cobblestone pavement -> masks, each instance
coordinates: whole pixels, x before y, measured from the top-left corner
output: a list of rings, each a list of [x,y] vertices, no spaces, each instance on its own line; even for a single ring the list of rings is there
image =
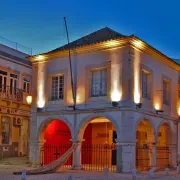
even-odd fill
[[[80,172],[70,171],[66,171],[68,172],[50,174],[44,175],[37,175],[27,176],[26,180],[68,180],[68,177],[71,173],[72,177],[72,180],[104,180],[103,173],[91,172],[83,172],[85,171]],[[20,175],[13,175],[13,172],[18,171],[20,171],[25,168],[26,169],[31,169],[26,162],[26,159],[21,158],[21,159],[14,158],[13,160],[11,159],[7,159],[3,161],[0,161],[0,180],[20,180],[22,179]],[[174,171],[171,171],[169,176],[165,176],[165,172],[158,172],[153,179],[160,180],[180,180],[180,174],[176,175],[178,174]],[[132,180],[132,175],[130,174],[125,174],[109,173],[109,179],[107,180]],[[137,176],[137,180],[148,180],[153,178],[149,178],[148,173],[144,173],[142,174],[138,174]]]
[[[71,172],[72,180],[104,180],[103,175],[103,173],[89,172],[85,172],[79,173],[81,172],[75,173],[76,172],[72,173]],[[55,173],[53,174],[41,175],[37,175],[27,176],[27,180],[68,180],[69,173]],[[138,174],[137,179],[138,180],[158,179],[167,180],[178,180],[180,179],[180,175],[175,174],[177,173],[172,173],[168,176],[163,175],[165,174],[159,173],[157,174],[156,174],[154,178],[148,178],[150,177],[146,174]],[[123,174],[109,173],[109,180],[132,180],[132,176],[129,174]],[[0,180],[21,180],[21,176],[13,175],[12,176],[10,172],[0,172]]]

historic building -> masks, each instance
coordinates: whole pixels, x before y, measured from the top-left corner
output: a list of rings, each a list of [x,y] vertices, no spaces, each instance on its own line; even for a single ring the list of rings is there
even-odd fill
[[[178,85],[180,65],[176,62],[134,35],[125,36],[106,27],[70,43],[61,47],[46,53],[29,57],[33,65],[32,95],[33,99],[32,104],[30,143],[30,162],[34,165],[40,165],[47,164],[59,157],[65,151],[70,147],[71,143],[77,144],[72,156],[65,165],[74,169],[101,170],[105,167],[109,167],[111,171],[124,172],[128,172],[133,168],[144,170],[154,167],[164,168],[167,167],[175,167],[177,164],[177,124],[180,112]],[[72,71],[70,71],[69,50],[70,49],[72,64]]]
[[[18,156],[28,156],[28,148],[29,148],[28,144],[30,120],[30,105],[27,104],[26,99],[30,95],[31,89],[32,62],[25,58],[29,55],[4,45],[0,44],[0,159],[7,157]]]

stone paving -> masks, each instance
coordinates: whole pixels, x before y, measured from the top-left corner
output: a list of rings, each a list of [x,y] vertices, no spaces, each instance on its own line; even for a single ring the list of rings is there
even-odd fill
[[[102,171],[101,173],[93,172],[87,172],[81,171],[77,172],[73,171],[64,171],[60,173],[49,174],[43,175],[37,175],[27,176],[26,180],[68,180],[68,177],[71,173],[72,177],[72,180],[104,180],[104,177]],[[0,161],[0,180],[22,180],[21,175],[13,175],[13,172],[17,171],[21,171],[23,169],[31,169],[26,162],[26,159],[12,159],[8,159],[10,160]],[[137,174],[137,180],[147,180],[151,179],[162,180],[180,180],[180,174],[177,174],[176,171],[171,171],[169,176],[165,176],[165,172],[160,172],[156,173],[154,178],[149,178],[148,171],[147,173]],[[125,174],[109,173],[109,179],[107,180],[132,180],[132,175],[130,174]]]

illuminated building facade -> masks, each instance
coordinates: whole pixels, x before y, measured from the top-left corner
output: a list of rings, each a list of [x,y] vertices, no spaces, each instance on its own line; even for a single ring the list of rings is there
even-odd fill
[[[108,167],[110,163],[115,168],[117,172],[129,172],[133,167],[143,171],[153,167],[164,168],[170,166],[175,167],[177,164],[177,124],[179,108],[178,102],[180,98],[178,94],[179,72],[180,68],[179,64],[146,43],[134,35],[126,36],[120,34],[107,27],[79,39],[69,44],[43,54],[30,57],[33,64],[33,79],[32,94],[33,98],[32,109],[30,141],[30,160],[33,165],[40,165],[42,160],[41,148],[47,145],[53,145],[68,144],[69,142],[78,144],[73,154],[71,165],[74,169],[86,169],[86,165],[92,164],[97,165],[97,161],[99,155],[95,155],[94,151],[90,151],[88,158],[91,159],[87,162],[85,150],[86,145],[100,145],[104,144],[117,146],[109,154],[106,163],[103,158],[101,163]],[[68,54],[68,47],[71,51],[72,65],[73,86],[75,90],[76,110],[72,109],[73,101],[71,82],[71,78]],[[48,152],[44,151],[43,157],[48,156]]]
[[[26,101],[26,97],[30,95],[31,89],[32,64],[27,58],[28,54],[19,51],[10,47],[0,44],[0,160],[7,157],[22,156],[27,156],[29,152],[28,150],[29,148],[28,143],[29,139],[30,111],[30,105],[28,105]]]

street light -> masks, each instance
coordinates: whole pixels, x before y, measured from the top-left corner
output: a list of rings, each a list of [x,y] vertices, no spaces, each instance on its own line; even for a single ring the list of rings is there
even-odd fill
[[[32,103],[32,96],[30,95],[26,97],[26,101],[28,105],[31,105]]]

